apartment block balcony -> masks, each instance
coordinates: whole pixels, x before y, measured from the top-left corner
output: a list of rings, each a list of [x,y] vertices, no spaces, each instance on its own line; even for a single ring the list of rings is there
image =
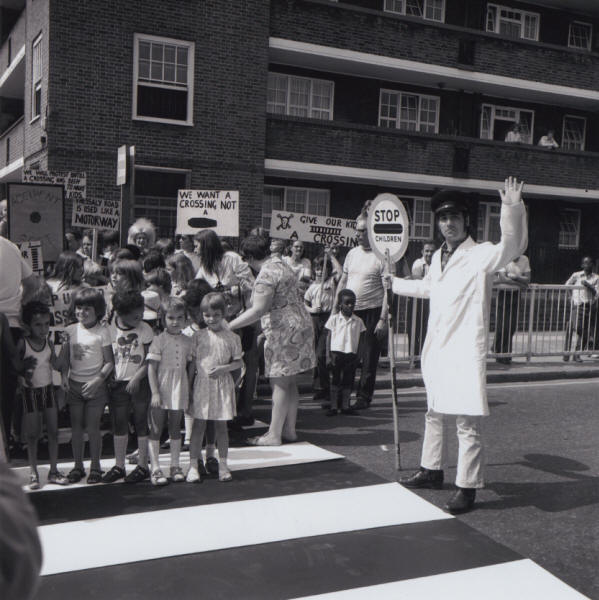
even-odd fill
[[[328,72],[335,72],[435,87],[440,85],[448,89],[462,89],[495,96],[590,109],[596,107],[599,100],[599,53],[577,50],[548,44],[502,38],[495,34],[362,8],[320,0],[272,0],[269,48],[271,62]]]
[[[22,170],[24,162],[24,118],[22,117],[0,135],[0,182],[15,181],[21,181]]]
[[[514,175],[526,182],[529,195],[599,201],[599,153],[554,151],[533,146],[450,136],[426,134],[370,126],[275,115],[270,114],[267,120],[266,153],[266,170],[268,174],[304,178],[352,181],[363,183],[429,188],[450,186],[477,191],[491,190],[508,175]]]
[[[26,11],[23,11],[6,39],[0,48],[0,97],[7,98],[23,98],[25,82],[25,53],[26,31]]]

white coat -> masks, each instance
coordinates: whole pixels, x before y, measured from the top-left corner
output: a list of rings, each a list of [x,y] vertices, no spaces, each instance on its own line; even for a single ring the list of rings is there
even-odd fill
[[[441,270],[441,249],[434,254],[429,272],[423,280],[408,280],[393,278],[392,290],[397,294],[430,299],[430,310],[426,338],[421,357],[423,379],[426,387],[428,408],[440,413],[466,415],[489,415],[486,391],[486,357],[488,338],[490,305],[493,274],[523,253],[527,244],[527,224],[524,204],[520,202],[512,205],[502,204],[500,221],[501,239],[497,245],[487,242],[478,244],[469,237],[458,247],[448,261],[444,270]]]

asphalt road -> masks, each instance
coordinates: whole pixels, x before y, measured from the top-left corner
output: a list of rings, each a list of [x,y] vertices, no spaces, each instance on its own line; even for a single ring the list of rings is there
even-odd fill
[[[489,385],[491,416],[485,420],[487,468],[487,488],[478,493],[476,510],[459,518],[486,535],[534,561],[588,597],[599,599],[599,403],[598,384],[595,380],[582,380]],[[344,455],[351,460],[389,480],[395,480],[398,474],[394,462],[392,414],[390,391],[377,391],[372,407],[358,416],[326,417],[319,404],[304,396],[298,423],[301,438]],[[424,422],[425,398],[422,388],[400,390],[399,422],[401,458],[400,476],[418,468]],[[457,451],[454,421],[448,419],[446,483],[443,491],[424,490],[417,493],[441,508],[452,491]],[[258,410],[258,417],[269,419],[263,404]],[[367,505],[363,510],[376,510]]]

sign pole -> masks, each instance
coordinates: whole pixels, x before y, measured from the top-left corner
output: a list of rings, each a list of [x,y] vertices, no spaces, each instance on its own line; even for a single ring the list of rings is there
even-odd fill
[[[407,213],[400,199],[395,195],[388,193],[378,195],[372,202],[368,211],[367,229],[370,245],[374,253],[384,265],[385,274],[392,274],[392,266],[403,257],[409,242],[409,222]],[[393,311],[393,290],[387,289],[388,315],[388,353],[390,362],[395,450],[395,461],[396,471],[400,470],[400,451],[398,413],[398,402],[396,381],[395,346],[394,339],[395,321]]]
[[[98,229],[94,228],[92,231],[93,238],[92,239],[92,254],[91,258],[93,262],[96,262],[96,260],[98,252]]]
[[[392,309],[393,299],[393,293],[390,288],[386,290],[388,307],[388,354],[390,365],[392,396],[393,417],[394,429],[395,463],[396,470],[400,471],[401,460],[399,436],[399,430],[398,401],[396,375],[395,346],[394,334],[395,326],[395,315]],[[392,264],[388,247],[385,252],[386,256],[386,260],[385,269],[387,273],[392,273]]]

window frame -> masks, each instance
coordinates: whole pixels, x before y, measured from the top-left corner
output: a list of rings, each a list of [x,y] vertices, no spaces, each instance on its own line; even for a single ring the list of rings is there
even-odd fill
[[[269,114],[277,114],[287,116],[299,116],[290,114],[291,103],[290,99],[291,95],[291,91],[290,87],[293,80],[310,81],[309,97],[307,109],[309,115],[301,118],[307,118],[326,121],[332,121],[334,118],[335,82],[332,80],[321,78],[300,76],[269,70],[267,76],[267,93],[266,112]],[[276,103],[269,103],[268,96],[270,79],[271,75],[278,77],[286,78],[285,103],[285,109],[283,113],[270,110],[268,106]],[[314,82],[326,83],[330,85],[330,108],[327,110],[313,107],[314,91]],[[316,110],[322,113],[328,113],[328,118],[326,119],[312,115],[312,110]]]
[[[558,245],[558,249],[563,250],[575,250],[579,249],[580,244],[581,214],[581,210],[573,208],[562,208],[559,213],[559,222]],[[567,235],[571,233],[563,230],[562,227],[562,216],[566,213],[576,214],[575,224],[574,222],[576,239],[575,244],[562,243],[562,235]]]
[[[586,132],[587,118],[577,115],[567,114],[563,116],[562,124],[562,128],[561,149],[568,151],[585,151],[586,136]],[[575,119],[583,122],[583,132],[581,146],[580,148],[571,148],[566,145],[566,138],[565,134],[566,130],[566,119]]]
[[[487,32],[491,32],[506,38],[507,39],[521,39],[539,42],[539,37],[541,21],[541,14],[536,12],[523,10],[504,5],[493,3],[487,3],[487,9],[485,19],[485,28]],[[520,36],[517,38],[512,38],[508,36],[504,36],[500,31],[500,24],[502,20],[501,15],[502,10],[520,14],[521,16],[520,27],[521,25]],[[524,36],[525,28],[525,19],[527,16],[536,18],[537,19],[534,38]],[[495,8],[494,29],[489,29],[489,12],[491,8]]]
[[[195,53],[195,42],[139,33],[134,33],[133,62],[133,82],[132,119],[136,121],[141,121],[170,124],[184,126],[193,126],[194,84],[194,79],[195,69],[194,65]],[[186,47],[188,51],[187,60],[187,81],[186,88],[156,83],[139,81],[139,49],[140,41],[155,42],[165,44],[174,45],[178,47]],[[137,114],[137,109],[138,87],[140,84],[149,87],[153,87],[165,89],[187,89],[187,120],[183,120],[158,117],[154,117]]]
[[[399,14],[405,16],[410,16],[416,18],[421,18],[425,20],[437,23],[445,23],[446,15],[446,0],[441,0],[442,4],[442,15],[441,20],[430,18],[426,16],[429,0],[422,0],[423,4],[422,16],[412,15],[407,14],[407,0],[401,0],[403,9],[399,10],[394,10],[387,5],[394,0],[385,0],[383,9],[385,13],[386,12],[393,14]]]
[[[430,134],[439,134],[439,125],[441,104],[441,100],[440,96],[410,92],[385,88],[380,88],[379,95],[378,122],[378,127],[384,127],[388,129],[393,129],[410,132],[421,132],[420,128],[422,124],[420,117],[422,99],[435,100],[437,105],[435,119],[434,132],[424,131],[421,133]],[[415,130],[403,129],[399,126],[401,122],[400,116],[401,114],[401,98],[403,94],[418,97],[418,128]],[[381,113],[382,103],[382,97],[384,93],[398,96],[397,97],[396,107],[397,111],[397,116],[395,119],[395,127],[385,127],[382,123],[383,118]],[[385,117],[386,121],[394,121],[392,119]]]
[[[435,230],[435,225],[434,214],[431,209],[431,197],[419,197],[417,196],[410,198],[412,211],[410,222],[410,239],[415,240],[430,240],[434,238]],[[429,231],[429,234],[418,235],[416,232],[416,226],[421,227],[428,227]],[[428,222],[421,221],[417,223],[416,216],[418,214],[428,214]],[[422,210],[417,210],[417,205],[418,201],[424,203]]]
[[[271,184],[264,184],[262,197],[261,218],[261,225],[270,231],[270,219],[272,212],[272,203],[271,206],[271,211],[267,213],[264,210],[264,202],[267,189],[283,189],[283,208],[277,209],[287,212],[301,212],[299,211],[292,211],[287,208],[287,195],[289,190],[299,190],[307,192],[303,210],[302,213],[307,214],[319,214],[317,213],[308,213],[307,211],[309,200],[308,196],[310,191],[321,192],[327,192],[328,196],[326,199],[326,207],[325,214],[319,216],[329,216],[330,212],[331,190],[328,188],[321,188],[298,186],[290,186]]]
[[[30,124],[41,118],[42,112],[43,74],[43,49],[42,44],[43,38],[43,34],[41,33],[32,40],[32,54],[31,77],[31,115]],[[36,79],[36,56],[38,59],[39,77]],[[36,99],[39,91],[39,106],[38,108]],[[37,107],[40,112],[35,112]]]
[[[568,47],[571,48],[590,51],[592,47],[593,28],[593,24],[591,23],[575,20],[569,23],[568,40]],[[588,27],[589,31],[588,42],[586,47],[571,45],[572,27],[574,25],[582,25]]]
[[[491,141],[505,141],[503,140],[494,140],[493,137],[483,137],[483,126],[484,112],[485,108],[491,108],[492,112],[491,117],[493,126],[489,130],[490,134],[494,129],[494,123],[496,118],[496,110],[498,109],[515,111],[518,115],[518,123],[521,123],[520,113],[523,112],[532,113],[531,122],[529,136],[530,134],[530,141],[522,143],[532,146],[534,138],[535,109],[527,109],[516,107],[483,103],[481,106],[481,112],[479,126],[479,139],[483,139]],[[499,120],[506,121],[510,121],[507,119],[498,118]]]

